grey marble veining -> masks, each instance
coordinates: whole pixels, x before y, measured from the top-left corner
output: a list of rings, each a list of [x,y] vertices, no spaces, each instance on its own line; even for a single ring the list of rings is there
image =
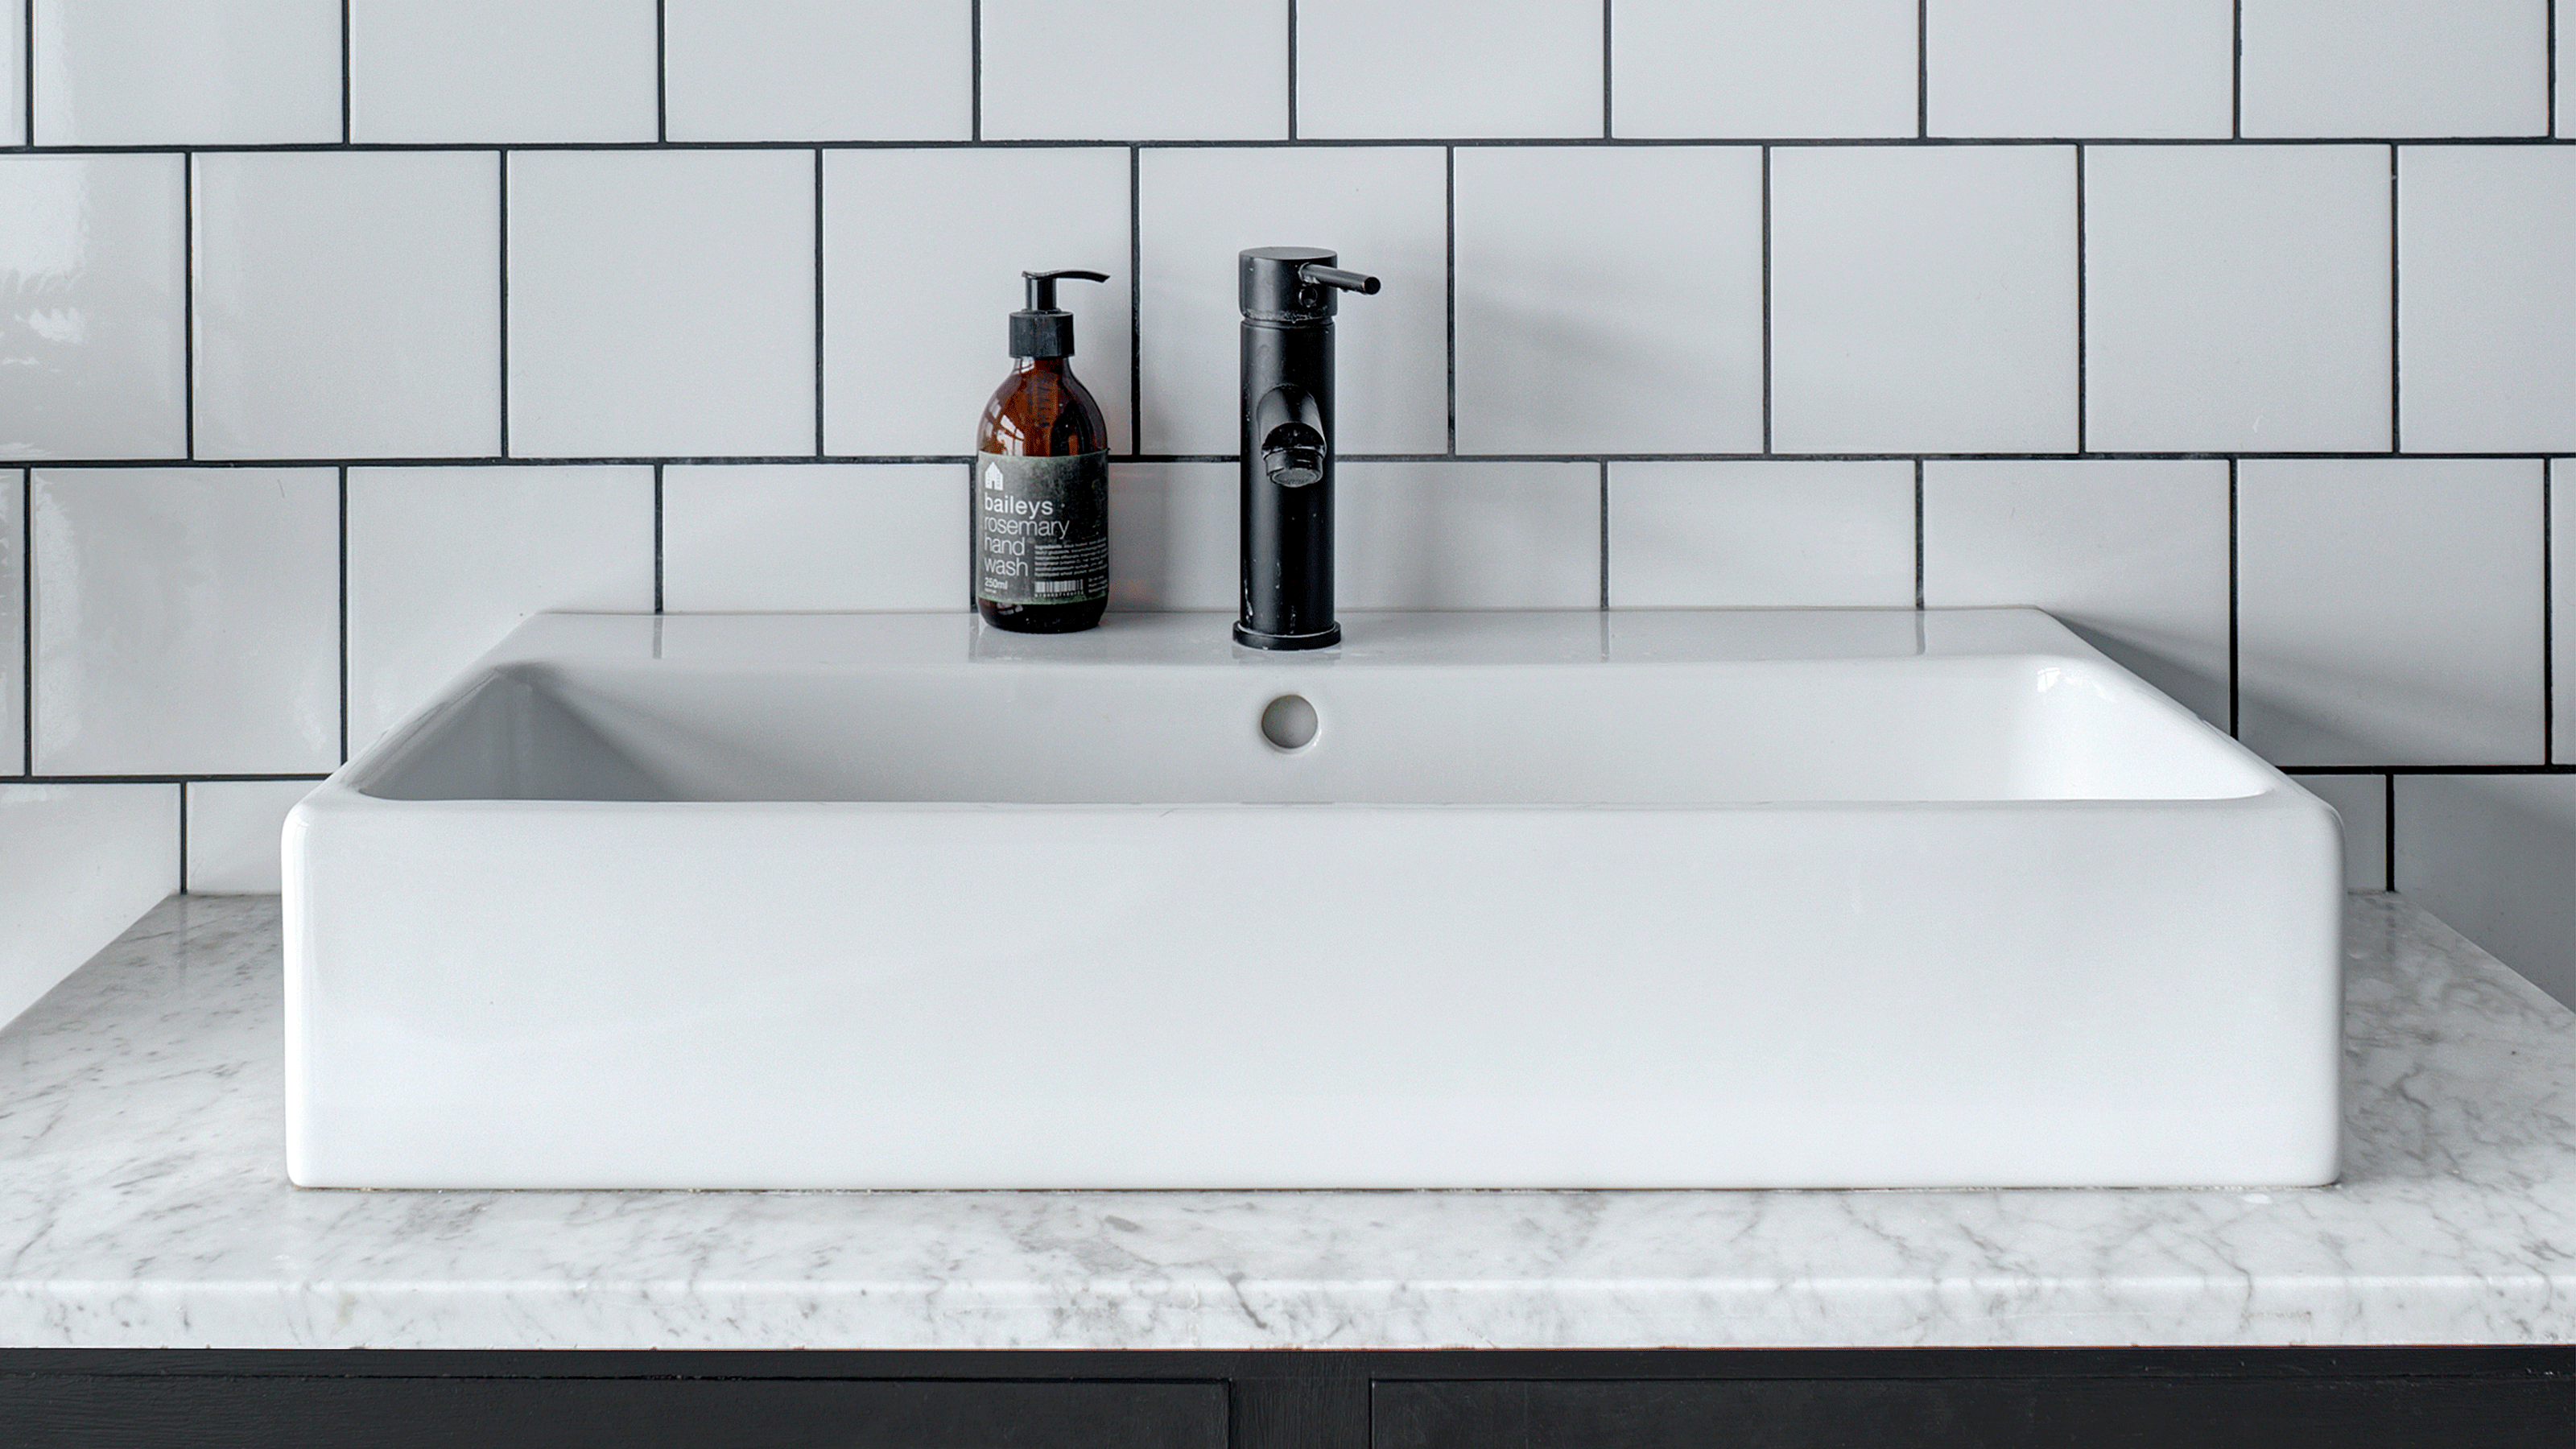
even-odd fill
[[[2355,896],[2349,908],[2347,1175],[2341,1186],[2315,1190],[1587,1193],[1039,1194],[456,1193],[301,1191],[282,1177],[278,909],[273,898],[168,901],[0,1036],[0,1343],[19,1346],[632,1348],[1040,1348],[2477,1343],[2576,1342],[2576,1018],[2429,917],[2394,897]]]

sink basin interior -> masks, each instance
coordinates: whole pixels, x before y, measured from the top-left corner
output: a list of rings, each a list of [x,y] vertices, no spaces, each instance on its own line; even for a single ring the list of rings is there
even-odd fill
[[[1571,665],[1200,670],[1136,665],[755,669],[662,661],[508,665],[494,672],[360,784],[367,795],[400,800],[849,801],[1073,804],[1304,803],[1510,805],[2232,798],[2263,788],[2257,771],[2190,738],[2204,727],[2129,679],[2079,658],[2023,657],[1649,665],[1616,669]],[[1263,733],[1263,716],[1288,698],[1312,705],[1312,741],[1284,750]]]

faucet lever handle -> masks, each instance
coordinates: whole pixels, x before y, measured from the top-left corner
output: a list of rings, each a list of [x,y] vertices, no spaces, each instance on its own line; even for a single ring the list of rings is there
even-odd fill
[[[1367,295],[1376,295],[1381,289],[1381,282],[1377,277],[1319,263],[1308,263],[1299,268],[1298,278],[1308,285],[1326,286]]]

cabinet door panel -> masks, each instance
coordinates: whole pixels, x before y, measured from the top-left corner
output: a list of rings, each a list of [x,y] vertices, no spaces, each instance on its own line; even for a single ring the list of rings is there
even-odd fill
[[[2298,1379],[2180,1378],[2039,1378],[1382,1383],[1373,1392],[1374,1449],[1877,1449],[2282,1449],[2285,1445],[2330,1444],[2342,1449],[2558,1449],[2576,1442],[2576,1382],[2520,1377]]]
[[[49,1374],[0,1377],[0,1443],[15,1449],[341,1449],[500,1449],[523,1444],[553,1449],[1129,1449],[1224,1449],[1228,1399],[1221,1385],[774,1380],[218,1377]]]

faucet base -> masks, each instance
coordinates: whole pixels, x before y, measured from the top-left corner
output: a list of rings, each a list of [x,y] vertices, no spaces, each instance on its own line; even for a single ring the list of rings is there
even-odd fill
[[[1342,632],[1337,622],[1320,631],[1294,634],[1276,634],[1253,630],[1238,620],[1233,626],[1233,637],[1238,644],[1248,647],[1276,651],[1312,650],[1335,646],[1341,642]]]

